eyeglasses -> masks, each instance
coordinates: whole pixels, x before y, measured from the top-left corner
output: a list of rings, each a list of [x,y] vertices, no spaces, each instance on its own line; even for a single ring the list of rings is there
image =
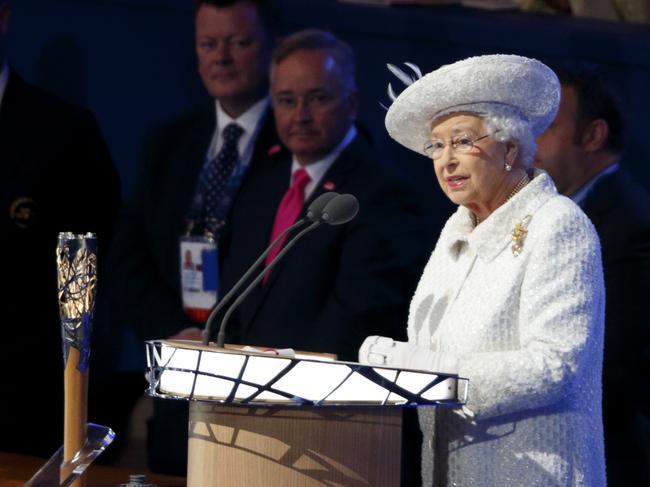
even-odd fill
[[[451,137],[450,144],[454,152],[463,153],[468,153],[473,149],[476,143],[490,136],[489,134],[473,139],[469,136],[464,134]],[[442,155],[447,144],[442,140],[433,140],[425,142],[423,149],[427,156],[434,160],[439,159]]]

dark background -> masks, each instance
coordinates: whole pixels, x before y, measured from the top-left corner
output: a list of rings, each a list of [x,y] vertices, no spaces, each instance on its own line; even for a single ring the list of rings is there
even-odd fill
[[[630,150],[626,162],[634,174],[646,187],[650,187],[650,179],[647,118],[650,113],[650,26],[580,19],[572,17],[514,12],[492,12],[455,6],[433,7],[378,7],[340,4],[333,0],[277,0],[278,30],[284,34],[307,26],[332,30],[356,49],[362,98],[361,121],[374,135],[376,145],[384,156],[394,161],[418,182],[418,190],[446,215],[449,208],[437,188],[426,159],[403,149],[387,137],[383,128],[384,111],[378,102],[387,103],[386,83],[394,80],[385,67],[385,63],[415,62],[424,72],[467,56],[488,53],[516,53],[552,62],[574,59],[602,64],[607,75],[619,86],[629,122]],[[129,194],[139,156],[140,143],[147,128],[182,111],[210,104],[196,72],[193,42],[193,0],[14,0],[11,25],[9,60],[26,79],[70,100],[89,107],[96,114],[122,177],[125,194]]]

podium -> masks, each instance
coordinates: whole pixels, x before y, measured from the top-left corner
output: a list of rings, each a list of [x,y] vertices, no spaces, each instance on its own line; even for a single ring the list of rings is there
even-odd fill
[[[147,359],[148,394],[154,397],[190,401],[187,486],[192,487],[223,486],[394,486],[399,486],[400,476],[402,406],[422,406],[461,405],[466,401],[469,380],[454,375],[338,361],[318,354],[298,353],[291,357],[246,351],[233,345],[222,349],[187,341],[154,340],[146,343]]]

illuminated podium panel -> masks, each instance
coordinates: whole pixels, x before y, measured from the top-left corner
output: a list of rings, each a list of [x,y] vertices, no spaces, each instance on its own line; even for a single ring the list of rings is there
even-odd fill
[[[155,397],[190,401],[188,483],[189,487],[258,485],[263,486],[398,486],[400,474],[402,406],[463,405],[467,396],[468,381],[455,375],[365,365],[329,359],[320,355],[299,353],[291,357],[244,351],[236,346],[219,349],[194,342],[172,341],[149,341],[147,347],[149,394]]]

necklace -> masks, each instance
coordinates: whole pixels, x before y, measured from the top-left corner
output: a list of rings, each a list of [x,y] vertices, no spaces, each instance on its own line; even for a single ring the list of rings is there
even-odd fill
[[[519,180],[513,189],[504,202],[504,203],[508,201],[527,184],[530,180],[527,171],[523,177]],[[479,217],[472,213],[474,221],[476,227],[481,221]]]
[[[509,195],[506,200],[506,202],[509,200],[526,185],[529,181],[529,177],[527,173],[524,174],[524,175],[515,186],[512,191]]]

